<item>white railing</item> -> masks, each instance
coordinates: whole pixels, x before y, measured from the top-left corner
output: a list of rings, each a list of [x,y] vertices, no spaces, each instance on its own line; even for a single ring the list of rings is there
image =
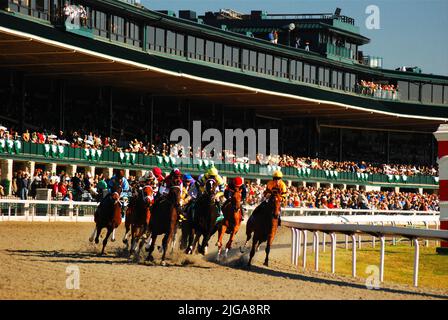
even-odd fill
[[[375,248],[375,240],[377,236],[380,240],[380,282],[384,282],[384,268],[385,236],[393,236],[393,244],[395,244],[395,237],[408,238],[415,247],[414,256],[414,276],[413,283],[416,288],[418,284],[419,252],[419,239],[425,239],[428,247],[428,240],[444,241],[448,241],[448,231],[440,230],[428,230],[430,222],[434,223],[437,229],[439,225],[438,216],[414,216],[412,217],[400,215],[395,217],[396,224],[408,224],[409,219],[413,218],[414,221],[421,221],[425,226],[424,230],[420,228],[396,227],[393,221],[388,221],[393,225],[389,226],[383,224],[386,222],[377,219],[369,224],[350,223],[333,221],[329,222],[329,218],[333,220],[337,217],[284,217],[282,220],[282,226],[291,228],[292,241],[291,252],[291,262],[298,267],[298,257],[302,255],[303,268],[306,269],[307,237],[307,231],[313,232],[313,250],[315,254],[315,270],[319,271],[319,232],[323,233],[323,251],[325,251],[325,235],[329,234],[331,241],[331,272],[335,274],[336,238],[336,233],[345,234],[345,248],[348,249],[348,237],[351,237],[352,245],[352,276],[356,278],[356,255],[357,241],[359,249],[361,246],[361,237],[363,234],[372,236],[372,244]],[[361,217],[346,217],[339,217],[343,220],[349,218],[356,220]],[[381,226],[373,224],[381,222]],[[381,216],[387,220],[388,216]],[[364,223],[368,222],[365,218]],[[358,242],[356,237],[358,234]]]

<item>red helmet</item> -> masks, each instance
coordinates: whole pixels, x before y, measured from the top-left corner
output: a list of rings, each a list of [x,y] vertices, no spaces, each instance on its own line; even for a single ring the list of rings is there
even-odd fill
[[[236,187],[239,187],[243,185],[243,179],[241,177],[238,177],[234,178],[234,183]]]
[[[175,168],[171,171],[170,176],[174,176],[178,177],[182,176],[182,175],[181,171],[177,168]]]
[[[162,176],[162,170],[160,168],[156,167],[152,169],[152,171],[155,176],[158,177]]]

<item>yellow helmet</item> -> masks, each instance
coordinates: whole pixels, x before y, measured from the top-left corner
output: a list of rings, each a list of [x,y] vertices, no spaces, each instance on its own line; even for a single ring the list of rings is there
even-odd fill
[[[273,177],[276,178],[282,178],[283,176],[282,172],[280,170],[276,170],[275,172],[274,170]]]
[[[218,170],[214,167],[210,168],[207,172],[207,175],[210,176],[218,176]]]

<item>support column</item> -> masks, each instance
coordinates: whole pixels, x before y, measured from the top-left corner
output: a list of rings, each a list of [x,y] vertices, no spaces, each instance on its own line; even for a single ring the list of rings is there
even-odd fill
[[[287,180],[286,183],[287,181],[287,186],[288,188],[292,186],[292,180]]]
[[[66,172],[67,176],[69,177],[73,177],[77,171],[77,165],[67,165]]]
[[[33,161],[26,161],[25,163],[25,167],[29,174],[32,176],[34,175],[35,167],[35,162]]]
[[[125,178],[128,178],[130,173],[130,170],[128,169],[124,169],[124,172]]]
[[[435,137],[438,142],[438,153],[439,175],[439,188],[440,210],[440,230],[448,230],[448,124],[442,124],[434,134]],[[441,241],[440,247],[436,249],[438,253],[443,254],[448,254],[448,241]]]
[[[153,142],[154,120],[154,98],[151,94],[150,101],[150,143],[152,146]]]
[[[105,179],[109,179],[112,178],[113,174],[113,168],[103,168],[102,171],[102,173]]]
[[[146,174],[147,170],[136,170],[136,179],[138,179]]]
[[[49,163],[45,165],[45,171],[51,172],[49,173],[52,175],[56,173],[57,165],[56,163]]]
[[[91,177],[95,177],[95,166],[89,166],[85,168],[87,169],[85,171],[86,175],[88,173],[90,173]]]
[[[11,159],[0,159],[0,181],[4,187],[5,189],[4,191],[6,196],[11,194],[12,181],[13,177],[13,160]],[[6,179],[9,183],[4,183],[5,181]]]
[[[112,88],[109,88],[109,137],[112,137],[113,127],[113,95]]]

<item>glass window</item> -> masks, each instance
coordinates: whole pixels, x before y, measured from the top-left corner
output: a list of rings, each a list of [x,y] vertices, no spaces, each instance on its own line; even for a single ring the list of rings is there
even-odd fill
[[[353,91],[355,90],[356,84],[356,74],[351,74],[350,81],[350,90]]]
[[[121,41],[119,42],[124,42],[125,29],[124,20],[123,18],[116,16],[112,16],[111,19],[111,34],[112,32],[111,38],[114,40]]]
[[[205,50],[206,61],[212,62],[214,57],[214,42],[212,41],[206,40],[206,52]]]
[[[443,86],[441,85],[435,85],[434,83],[433,88],[433,100],[432,98],[433,103],[440,104],[444,103],[443,102]]]
[[[194,58],[196,50],[196,41],[195,37],[191,36],[188,36],[187,42],[188,48],[188,57],[193,58]]]
[[[444,86],[444,102],[442,103],[447,104],[448,104],[448,86]]]
[[[266,54],[266,72],[268,75],[272,75],[273,73],[273,59],[272,55]]]
[[[177,33],[176,36],[176,54],[179,55],[184,55],[185,35]]]
[[[247,70],[249,67],[249,51],[247,49],[243,49],[242,54],[242,59],[243,69]]]
[[[160,28],[156,28],[155,31],[155,50],[160,51],[164,51],[165,47],[165,30]]]
[[[224,45],[224,64],[228,66],[231,66],[232,64],[232,47],[228,46],[229,45]]]
[[[303,74],[303,78],[305,82],[310,82],[310,65],[306,63],[304,63]]]
[[[280,77],[281,67],[281,61],[279,57],[274,57],[274,76],[278,77],[279,75]]]
[[[324,71],[324,75],[323,84],[324,86],[328,86],[329,88],[330,84],[330,70],[329,68],[325,68]]]
[[[351,74],[349,73],[345,73],[345,81],[344,88],[342,88],[346,91],[349,91],[350,90],[349,85],[350,87],[350,80]]]
[[[412,83],[411,81],[409,88],[409,100],[414,101],[419,101],[419,83]]]
[[[432,101],[432,85],[430,84],[422,84],[422,89],[421,93],[422,97],[421,96],[421,101],[425,103],[431,103]]]
[[[337,71],[333,70],[332,71],[331,86],[333,88],[337,88]]]
[[[215,45],[215,53],[214,51],[215,62],[221,64],[223,63],[223,44],[221,43],[216,42]]]
[[[316,74],[316,66],[311,65],[310,68],[310,77],[311,83],[315,84],[317,83]]]
[[[172,30],[167,30],[166,35],[166,42],[167,52],[170,53],[174,53],[176,48],[176,36],[175,32],[171,31]]]
[[[258,55],[257,70],[257,71],[261,73],[264,73],[265,71],[266,55],[264,53],[260,53],[259,51]]]
[[[286,77],[290,76],[288,74],[288,59],[284,58],[282,58],[282,77],[288,78]]]
[[[296,69],[297,79],[299,81],[303,81],[303,63],[301,61],[297,61],[296,65]]]
[[[252,71],[256,71],[257,65],[257,52],[251,50],[250,53],[249,62],[250,70]]]
[[[196,55],[196,59],[204,60],[204,52],[205,42],[204,40],[200,38],[196,38],[196,49],[195,53]]]
[[[318,67],[318,83],[319,85],[323,85],[324,81],[324,68],[322,67]]]
[[[239,68],[240,66],[240,49],[236,47],[233,47],[232,50],[232,62],[233,66]]]
[[[343,89],[343,72],[338,72],[337,75],[338,73],[338,77],[337,82],[338,80],[337,88],[341,90]]]
[[[105,13],[100,11],[94,10],[92,12],[92,19],[93,17],[92,25],[94,29],[94,34],[99,36],[106,37],[107,37],[107,17]]]
[[[405,81],[398,81],[397,83],[399,96],[401,100],[409,100],[409,82]]]
[[[295,60],[291,60],[290,63],[290,71],[291,75],[290,73],[291,79],[292,79],[296,80],[297,78],[297,74],[296,70],[297,66],[296,67],[296,62]]]

